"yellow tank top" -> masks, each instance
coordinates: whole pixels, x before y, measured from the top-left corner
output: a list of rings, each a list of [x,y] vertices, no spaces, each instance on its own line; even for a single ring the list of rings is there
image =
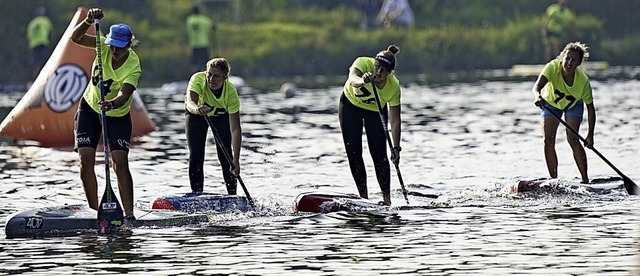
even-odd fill
[[[371,111],[378,111],[378,109],[373,92],[373,88],[371,83],[366,84],[360,88],[355,88],[348,83],[350,81],[346,81],[344,87],[344,92],[347,99],[356,106]],[[387,78],[385,86],[381,89],[377,89],[381,106],[385,106],[388,102],[390,106],[400,106],[401,92],[399,81],[392,72],[390,73]],[[360,57],[355,60],[350,68],[356,68],[364,73],[373,71],[374,62],[374,58],[368,57]]]

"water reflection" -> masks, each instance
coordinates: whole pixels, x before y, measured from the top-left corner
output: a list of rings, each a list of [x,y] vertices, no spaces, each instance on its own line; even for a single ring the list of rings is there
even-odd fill
[[[114,235],[102,236],[89,233],[74,236],[39,239],[0,239],[0,274],[72,274],[120,273],[276,275],[288,274],[327,275],[431,274],[436,275],[473,274],[566,274],[579,275],[630,274],[637,262],[637,197],[629,197],[620,185],[595,184],[603,193],[571,187],[578,175],[567,144],[558,142],[561,182],[556,190],[524,194],[510,194],[507,187],[519,179],[532,179],[546,175],[537,112],[530,100],[531,81],[480,81],[436,86],[409,86],[403,90],[403,158],[400,166],[410,194],[411,207],[405,204],[396,177],[392,172],[392,199],[395,207],[387,210],[324,214],[296,214],[292,212],[293,200],[299,193],[318,190],[351,193],[356,191],[347,165],[337,118],[337,100],[341,87],[301,90],[294,97],[285,99],[278,91],[243,90],[241,96],[244,137],[242,156],[244,183],[260,207],[256,212],[223,216],[210,215],[211,223],[194,227],[161,229],[135,229]],[[83,203],[84,198],[78,178],[77,155],[67,149],[45,149],[16,143],[0,139],[0,216],[4,218],[15,211],[44,206]],[[138,142],[131,151],[130,157],[138,207],[144,208],[159,195],[182,193],[188,191],[186,138],[184,134],[183,95],[148,89],[140,92],[158,129]],[[596,80],[592,83],[598,111],[596,141],[598,149],[632,178],[640,179],[635,173],[639,154],[640,116],[636,103],[629,100],[629,93],[640,90],[640,81]],[[209,148],[206,154],[206,192],[225,192],[214,151]],[[616,176],[609,166],[588,151],[590,176],[602,178]],[[19,95],[1,94],[0,114],[5,114],[19,99]],[[369,176],[371,196],[375,201],[381,197],[374,175]],[[103,183],[105,178],[98,169],[98,182]],[[563,132],[557,138],[564,142]]]

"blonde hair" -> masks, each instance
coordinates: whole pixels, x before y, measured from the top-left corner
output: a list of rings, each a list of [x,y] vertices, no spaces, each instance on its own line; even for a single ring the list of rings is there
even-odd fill
[[[230,72],[231,68],[228,62],[225,58],[214,58],[212,59],[211,59],[207,62],[206,67],[207,69],[211,68],[215,68],[220,69],[224,73],[226,77],[228,77]]]
[[[589,57],[589,53],[588,51],[589,47],[585,44],[580,42],[571,42],[566,45],[558,57],[559,59],[563,59],[569,52],[570,51],[576,51],[581,57],[581,63],[586,61]]]

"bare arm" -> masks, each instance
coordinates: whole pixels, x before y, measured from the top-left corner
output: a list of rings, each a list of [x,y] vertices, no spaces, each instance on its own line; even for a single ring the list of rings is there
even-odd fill
[[[207,105],[198,106],[199,95],[196,92],[192,91],[187,91],[186,100],[186,109],[191,113],[201,115],[205,115],[210,112],[211,112],[212,108]]]
[[[130,99],[136,88],[132,84],[124,83],[116,96],[112,99],[108,101],[100,101],[99,104],[102,110],[108,111],[109,110],[121,107]]]
[[[544,101],[541,95],[541,92],[544,87],[548,82],[548,80],[544,75],[540,74],[532,89],[532,90],[534,97],[534,103],[535,105],[541,107],[544,102]]]
[[[394,148],[395,148],[400,147],[401,133],[401,106],[389,106],[389,117],[391,128],[391,134]],[[393,150],[395,154],[396,158],[392,160],[396,165],[399,164],[400,156],[400,150],[394,149]]]
[[[592,148],[594,144],[594,136],[596,120],[596,115],[595,108],[593,102],[589,104],[586,104],[588,117],[588,134],[587,134],[585,146],[589,148]]]
[[[88,11],[87,16],[85,20],[76,25],[71,35],[71,40],[75,43],[81,46],[88,48],[96,48],[96,37],[93,35],[86,34],[86,32],[93,23],[94,23],[95,19],[100,19],[104,16],[101,9],[97,8],[93,8]]]
[[[232,171],[235,175],[239,175],[240,171],[240,162],[239,164],[241,146],[242,140],[242,131],[240,121],[240,113],[238,112],[229,116],[232,138],[233,158],[234,170]]]
[[[349,75],[348,82],[352,87],[356,88],[360,88],[365,85],[365,84],[373,81],[374,77],[374,75],[368,72],[364,73],[355,67],[350,69]]]

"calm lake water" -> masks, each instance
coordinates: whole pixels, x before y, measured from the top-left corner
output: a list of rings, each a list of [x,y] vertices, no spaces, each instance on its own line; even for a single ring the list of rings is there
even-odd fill
[[[346,160],[337,119],[337,100],[342,88],[300,89],[293,98],[285,98],[277,90],[265,91],[246,89],[241,92],[243,130],[242,175],[248,189],[261,208],[254,213],[211,216],[212,222],[205,225],[165,229],[137,229],[105,237],[89,233],[78,236],[31,239],[5,239],[4,218],[14,212],[37,207],[85,202],[79,178],[76,154],[70,151],[17,145],[5,139],[0,142],[0,233],[0,274],[111,274],[120,273],[170,275],[186,274],[277,275],[499,275],[522,274],[559,275],[636,275],[640,221],[637,215],[640,198],[627,195],[620,184],[603,194],[564,187],[577,182],[579,175],[562,130],[558,136],[560,189],[547,193],[509,194],[507,187],[521,179],[546,177],[538,112],[533,105],[530,90],[534,81],[483,81],[432,86],[409,85],[403,89],[403,121],[401,173],[409,191],[442,195],[436,200],[410,195],[410,206],[405,205],[395,172],[392,168],[393,208],[387,211],[320,214],[298,214],[291,212],[295,196],[306,191],[334,191],[356,193]],[[145,209],[156,196],[188,192],[186,137],[184,133],[183,94],[153,89],[139,90],[158,128],[132,149],[130,155],[137,205]],[[638,159],[640,152],[640,81],[611,79],[593,81],[598,120],[595,139],[597,149],[630,178],[640,182]],[[205,191],[224,193],[220,172],[209,135]],[[594,178],[617,176],[610,167],[588,149],[590,176]],[[0,93],[0,114],[6,115],[23,93]],[[382,198],[366,148],[370,195],[375,200]],[[102,184],[104,170],[97,169]]]

